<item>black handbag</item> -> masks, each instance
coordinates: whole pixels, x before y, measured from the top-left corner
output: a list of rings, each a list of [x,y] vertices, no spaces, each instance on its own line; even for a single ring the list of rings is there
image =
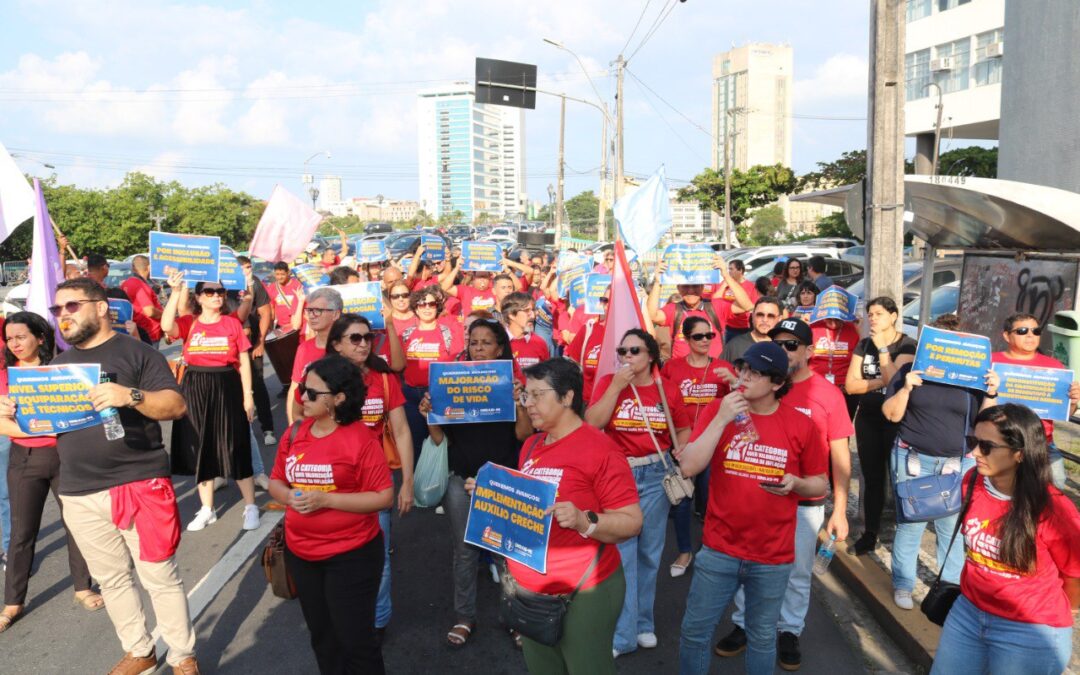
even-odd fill
[[[959,513],[952,537],[944,560],[939,561],[939,574],[920,605],[920,609],[928,619],[939,626],[943,626],[951,608],[961,593],[961,585],[941,580],[941,572],[961,527],[967,510],[970,504],[978,474],[977,470],[971,470],[972,475],[968,487],[968,494]]]
[[[499,619],[508,629],[517,631],[522,635],[544,646],[553,647],[560,642],[563,632],[564,617],[577,593],[596,567],[607,544],[601,544],[594,558],[574,590],[569,595],[553,595],[534,592],[519,586],[508,571],[502,578],[502,595],[499,605]]]

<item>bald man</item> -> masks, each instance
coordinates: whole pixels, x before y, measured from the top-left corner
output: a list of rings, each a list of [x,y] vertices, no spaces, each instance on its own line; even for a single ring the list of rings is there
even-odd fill
[[[136,255],[132,261],[133,276],[122,282],[121,288],[132,304],[133,310],[133,319],[139,330],[139,336],[145,342],[152,345],[156,345],[162,334],[160,323],[163,309],[157,294],[149,283],[150,267],[150,262],[148,257],[144,255]]]

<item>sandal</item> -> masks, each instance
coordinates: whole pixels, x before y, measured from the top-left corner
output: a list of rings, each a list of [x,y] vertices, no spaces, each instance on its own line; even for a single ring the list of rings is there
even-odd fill
[[[17,613],[19,614],[12,615],[4,613],[0,613],[0,633],[2,633],[11,627],[21,616],[23,612]]]
[[[693,554],[685,554],[689,556],[685,564],[672,563],[669,569],[671,577],[676,578],[684,576],[686,572],[693,562]],[[680,554],[680,558],[684,554]]]
[[[105,605],[103,597],[99,593],[93,592],[89,592],[85,595],[81,596],[77,593],[73,596],[73,604],[81,606],[85,610],[89,612],[94,612],[103,609]]]
[[[450,647],[459,648],[465,645],[469,639],[476,624],[460,623],[456,623],[447,634],[447,642]]]

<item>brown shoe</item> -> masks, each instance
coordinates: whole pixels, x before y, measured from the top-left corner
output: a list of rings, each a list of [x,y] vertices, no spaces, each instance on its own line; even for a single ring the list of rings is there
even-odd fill
[[[195,657],[188,657],[179,663],[179,664],[172,667],[173,675],[200,675],[199,667]]]
[[[152,672],[157,666],[156,650],[152,650],[148,656],[142,657],[133,656],[130,652],[126,653],[125,657],[119,662],[109,671],[109,675],[141,675],[144,673]]]

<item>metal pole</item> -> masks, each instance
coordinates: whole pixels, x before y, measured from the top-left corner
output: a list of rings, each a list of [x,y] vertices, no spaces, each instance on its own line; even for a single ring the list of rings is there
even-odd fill
[[[558,159],[558,172],[556,192],[556,210],[555,219],[556,239],[560,240],[563,227],[564,194],[565,170],[564,152],[565,144],[565,121],[566,101],[566,97],[561,97],[560,112],[559,142]],[[559,241],[557,241],[556,246],[558,248]]]
[[[732,110],[727,108],[724,112],[724,176],[725,190],[724,213],[724,236],[723,241],[725,250],[729,245],[731,240],[731,178],[730,138],[731,132],[728,121],[731,116]]]
[[[931,175],[937,175],[938,171],[941,131],[943,111],[942,90],[940,86],[936,83],[930,83],[937,88],[938,94],[938,99],[934,141],[932,168]]]
[[[608,127],[606,109],[602,128],[602,145],[600,179],[600,190],[598,202],[597,241],[604,241],[606,237],[607,186],[607,161],[608,157],[607,146]]]
[[[624,115],[623,86],[625,61],[620,53],[615,62],[617,70],[616,105],[616,163],[614,197],[616,201],[622,196],[624,184]]]
[[[935,247],[931,244],[927,243],[925,249],[925,255],[921,283],[919,325],[920,329],[929,322],[933,287],[933,281],[936,251]]]

